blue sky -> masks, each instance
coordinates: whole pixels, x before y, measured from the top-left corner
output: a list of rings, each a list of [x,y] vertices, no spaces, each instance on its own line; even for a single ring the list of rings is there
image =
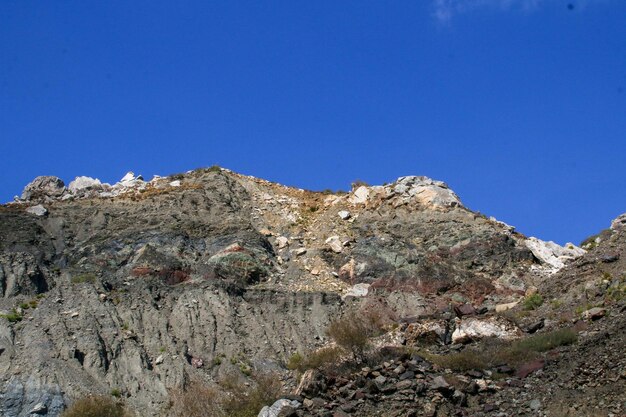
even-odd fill
[[[68,182],[80,174],[115,183],[129,170],[148,176],[164,175],[216,164],[244,173],[308,189],[347,189],[356,178],[378,185],[404,175],[425,175],[448,182],[468,207],[516,226],[521,232],[548,240],[577,242],[609,225],[610,220],[626,210],[626,0],[562,0],[216,1],[65,1],[2,0],[0,12],[0,201],[9,201],[36,175],[56,175]]]

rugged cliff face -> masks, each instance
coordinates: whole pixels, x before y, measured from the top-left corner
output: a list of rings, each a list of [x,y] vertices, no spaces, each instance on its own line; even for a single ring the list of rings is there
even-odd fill
[[[512,227],[469,210],[445,184],[423,177],[404,177],[387,186],[357,186],[349,193],[319,193],[291,188],[213,167],[146,182],[131,174],[113,186],[81,176],[67,187],[55,177],[39,177],[25,189],[21,200],[0,207],[0,327],[1,411],[4,416],[58,415],[68,403],[88,393],[120,393],[129,405],[145,416],[164,415],[170,389],[182,386],[191,377],[211,380],[226,372],[250,369],[273,370],[283,375],[287,388],[294,382],[283,364],[293,352],[319,347],[328,342],[325,331],[330,321],[348,308],[371,302],[384,304],[398,320],[436,314],[455,304],[472,304],[477,310],[492,311],[498,306],[518,302],[524,294],[546,284],[546,278],[585,252],[571,244],[564,248],[516,233]]]

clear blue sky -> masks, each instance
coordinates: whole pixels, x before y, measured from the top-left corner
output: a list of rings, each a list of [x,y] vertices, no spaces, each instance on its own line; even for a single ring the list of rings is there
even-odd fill
[[[1,0],[0,13],[0,201],[8,201],[37,175],[58,175],[67,183],[80,174],[115,183],[129,170],[148,176],[169,174],[216,164],[250,175],[308,189],[347,189],[355,178],[377,185],[403,175],[425,175],[448,182],[467,206],[516,226],[522,233],[560,242],[579,241],[609,225],[610,220],[626,210],[626,0],[463,0],[167,1]]]

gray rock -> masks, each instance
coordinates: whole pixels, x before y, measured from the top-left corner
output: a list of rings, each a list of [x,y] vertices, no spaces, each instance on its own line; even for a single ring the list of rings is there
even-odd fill
[[[40,204],[26,208],[26,212],[40,217],[44,216],[48,214],[48,210],[43,206]]]
[[[541,405],[541,403],[539,399],[534,399],[529,402],[529,408],[534,411],[536,411],[540,409]]]
[[[285,399],[279,399],[270,406],[266,406],[259,412],[258,417],[278,417],[279,415],[285,408],[290,407],[296,409],[300,407],[301,403],[297,401]]]
[[[64,183],[60,178],[53,176],[41,176],[37,177],[25,187],[22,193],[22,199],[32,201],[45,201],[60,197],[65,191],[65,187]]]

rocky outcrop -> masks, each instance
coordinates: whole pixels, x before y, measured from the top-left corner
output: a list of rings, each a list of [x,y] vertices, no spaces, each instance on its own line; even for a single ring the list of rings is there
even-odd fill
[[[547,242],[532,237],[525,240],[526,246],[532,251],[533,255],[552,270],[551,272],[555,272],[564,267],[567,262],[581,256],[585,253],[585,250],[578,247],[570,243],[567,244],[563,247],[551,241]]]
[[[60,178],[53,176],[41,176],[37,177],[25,187],[22,193],[22,199],[32,201],[49,201],[53,199],[61,197],[66,190],[64,182]]]
[[[279,371],[287,375],[284,365],[290,355],[328,345],[326,327],[344,311],[364,305],[369,313],[391,326],[392,318],[434,314],[430,331],[419,333],[418,322],[413,324],[417,339],[435,335],[438,346],[449,346],[455,324],[451,315],[442,321],[435,315],[451,306],[468,305],[480,312],[517,299],[540,275],[538,271],[552,258],[540,259],[512,228],[468,210],[444,183],[424,177],[403,177],[388,186],[361,186],[347,194],[316,193],[287,187],[220,169],[212,168],[146,181],[130,172],[114,186],[86,177],[79,177],[66,189],[56,177],[41,177],[25,188],[24,200],[2,207],[0,214],[0,311],[7,317],[0,319],[0,391],[7,416],[35,412],[56,417],[61,406],[88,393],[107,394],[118,390],[130,406],[148,417],[162,414],[171,388],[180,388],[192,378],[217,381],[227,372]],[[344,390],[378,398],[393,392],[412,401],[425,391],[433,393],[427,400],[444,395],[462,403],[462,396],[436,382],[423,360],[405,358],[396,364],[362,375],[365,385]],[[486,334],[474,330],[472,311],[459,308],[460,326],[472,340]],[[312,396],[297,411],[327,408]],[[358,408],[351,398],[344,407],[329,407],[337,412],[354,413]],[[45,204],[46,215],[31,213],[37,204]],[[566,254],[554,256],[566,265]],[[406,377],[408,371],[424,378]]]

